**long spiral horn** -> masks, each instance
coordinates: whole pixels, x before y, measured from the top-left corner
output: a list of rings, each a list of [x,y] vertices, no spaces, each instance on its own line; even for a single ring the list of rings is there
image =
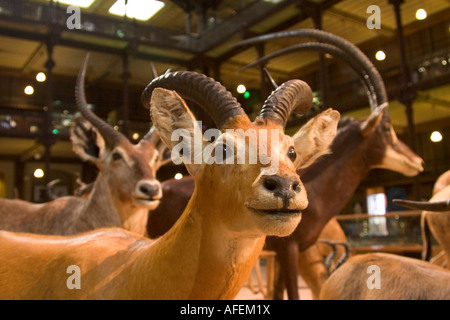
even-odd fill
[[[366,94],[367,94],[371,110],[374,110],[377,106],[376,102],[377,98],[372,82],[365,69],[357,60],[353,58],[340,48],[326,43],[316,42],[307,42],[300,44],[291,46],[272,53],[260,58],[257,60],[241,68],[238,72],[241,72],[249,68],[265,63],[269,60],[280,56],[286,54],[297,51],[305,51],[309,50],[318,51],[323,53],[327,53],[339,58],[348,64],[358,75],[365,89]]]
[[[274,121],[284,128],[285,128],[290,115],[293,111],[301,115],[310,109],[312,105],[313,94],[311,89],[307,83],[300,80],[294,79],[286,82],[281,85],[267,98],[262,107],[259,118],[264,119],[270,119]]]
[[[239,115],[246,115],[245,111],[232,95],[223,85],[211,78],[193,71],[178,71],[168,73],[160,76],[151,81],[144,90],[141,96],[141,102],[145,108],[149,108],[150,104],[151,94],[155,88],[160,87],[170,90],[174,90],[184,99],[194,102],[204,109],[208,113],[219,129],[226,128],[228,120],[234,118]]]
[[[393,202],[400,205],[408,208],[421,210],[432,211],[442,212],[445,211],[450,211],[450,198],[448,198],[448,199],[440,201],[433,202],[425,201],[415,201],[399,199],[393,199]]]
[[[118,144],[118,142],[126,138],[123,134],[118,131],[114,130],[110,125],[93,113],[88,107],[87,103],[84,89],[85,81],[85,76],[88,62],[89,58],[89,53],[87,53],[85,57],[80,70],[78,76],[75,89],[75,98],[78,109],[83,116],[85,118],[98,130],[104,139],[107,146],[112,147]]]
[[[315,29],[299,29],[301,30],[296,30],[272,33],[248,39],[235,44],[234,47],[240,46],[249,45],[274,39],[286,37],[303,37],[316,39],[316,40],[330,44],[339,48],[358,61],[367,73],[370,78],[376,93],[376,100],[374,104],[376,107],[388,103],[387,93],[381,76],[373,64],[363,52],[356,46],[350,42],[340,37],[324,31]],[[387,116],[386,110],[383,115]]]

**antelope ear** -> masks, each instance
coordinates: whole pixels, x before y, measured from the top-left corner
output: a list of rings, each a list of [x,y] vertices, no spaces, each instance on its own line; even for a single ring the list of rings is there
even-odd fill
[[[90,122],[83,118],[77,118],[73,123],[70,133],[70,137],[72,144],[72,148],[74,152],[78,155],[84,160],[93,162],[100,169],[100,155],[104,152],[105,148],[105,142],[102,136],[97,130]]]
[[[329,147],[335,137],[340,116],[339,112],[330,108],[324,111],[310,120],[293,136],[294,144],[297,153],[297,157],[294,163],[296,169],[306,167],[313,163],[316,159],[325,154],[330,153]]]
[[[148,141],[154,145],[156,150],[158,151],[158,158],[156,166],[158,168],[170,162],[171,162],[171,151],[161,139],[155,127],[156,126],[152,126],[148,133],[141,140]]]
[[[171,151],[165,144],[163,141],[159,140],[159,141],[156,145],[156,149],[158,152],[158,158],[156,166],[157,166],[157,169],[167,164],[168,163],[172,162]]]
[[[174,91],[161,88],[156,88],[152,94],[150,105],[150,114],[153,123],[161,139],[171,151],[171,159],[176,164],[184,163],[191,174],[194,175],[198,170],[201,163],[203,138],[202,132],[194,116],[187,106],[183,99]],[[201,161],[194,161],[194,156],[198,158]]]
[[[363,121],[360,125],[360,130],[361,134],[363,137],[367,137],[371,135],[376,128],[380,123],[384,112],[387,108],[387,105],[384,105],[377,108],[372,112],[368,118]]]

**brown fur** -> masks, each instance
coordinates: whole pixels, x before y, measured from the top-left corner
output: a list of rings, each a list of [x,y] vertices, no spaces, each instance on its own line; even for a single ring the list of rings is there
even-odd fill
[[[289,299],[299,299],[297,282],[298,273],[298,253],[305,250],[315,244],[323,228],[330,219],[341,211],[360,183],[372,168],[383,168],[398,172],[407,176],[416,175],[423,170],[423,160],[397,138],[388,119],[383,116],[384,109],[379,109],[363,121],[350,119],[340,128],[331,146],[331,154],[326,155],[308,167],[303,169],[298,172],[309,194],[309,204],[300,223],[289,238],[283,239],[272,237],[267,238],[267,244],[268,248],[276,251],[288,293]],[[283,285],[280,283],[275,286],[275,298],[281,299]]]
[[[352,257],[332,274],[324,284],[320,293],[320,299],[325,300],[446,300],[450,299],[450,271],[421,260],[391,254],[381,253],[371,253]],[[377,265],[380,269],[380,289],[369,289],[367,285],[367,280],[373,273],[367,273],[367,268],[372,265]]]
[[[299,252],[298,261],[299,273],[310,289],[311,289],[313,298],[318,299],[320,291],[329,274],[324,263],[324,258],[331,253],[331,249],[329,245],[324,243],[317,242],[305,250]],[[347,240],[345,234],[336,219],[332,218],[325,226],[320,235],[318,240],[328,240],[346,242]],[[344,246],[337,246],[336,254],[333,263],[336,263],[345,253]]]
[[[185,164],[197,183],[192,198],[180,218],[169,232],[154,242],[124,231],[113,229],[105,229],[70,237],[42,236],[4,232],[0,234],[0,298],[15,299],[176,299],[233,299],[245,282],[262,249],[266,234],[281,236],[289,235],[301,219],[301,213],[285,214],[267,213],[249,208],[254,193],[261,192],[260,164],[239,165],[209,164]],[[182,99],[174,92],[158,88],[152,94],[151,116],[161,138],[173,149],[175,143],[170,138],[174,128],[183,128],[195,132],[195,120]],[[70,265],[78,265],[81,270],[81,290],[69,290],[66,286],[66,268]],[[293,162],[287,163],[287,157],[282,156],[277,174],[298,179]],[[294,198],[298,210],[303,210],[307,204],[306,193],[303,188]],[[274,197],[264,209],[283,210]],[[313,140],[310,146],[321,153],[325,143],[317,147]],[[279,150],[271,150],[282,154],[288,150],[282,142]],[[326,130],[335,130],[337,121],[332,120]],[[283,139],[292,144],[291,138],[283,135]]]
[[[148,210],[156,207],[158,203],[156,199],[144,203],[139,200],[146,197],[138,192],[138,184],[142,182],[148,182],[160,187],[159,183],[156,179],[156,169],[161,165],[156,147],[156,143],[159,139],[155,133],[151,139],[141,140],[139,144],[133,145],[125,138],[112,150],[107,149],[103,139],[94,127],[84,120],[78,118],[71,132],[71,136],[74,150],[85,160],[93,162],[100,171],[89,194],[82,197],[70,196],[62,197],[46,203],[38,204],[16,199],[0,199],[0,229],[12,231],[60,235],[71,235],[101,227],[123,227],[131,231],[141,234],[145,233],[148,214]],[[122,159],[114,161],[111,156],[113,152],[121,153]]]
[[[409,176],[417,174],[423,170],[421,158],[415,154],[403,143],[397,139],[390,123],[383,115],[383,109],[380,109],[363,122],[351,118],[343,119],[335,139],[332,144],[331,154],[326,155],[311,166],[298,170],[308,194],[309,200],[309,206],[304,211],[303,219],[298,227],[291,236],[283,239],[268,237],[267,242],[270,249],[275,249],[274,244],[278,246],[278,258],[284,263],[297,259],[295,263],[290,266],[289,270],[293,273],[291,282],[290,297],[295,298],[294,294],[298,291],[294,287],[297,277],[298,264],[302,258],[302,268],[305,276],[321,280],[317,283],[310,286],[315,287],[316,296],[321,285],[326,278],[324,262],[317,249],[311,249],[312,252],[301,254],[309,247],[315,245],[324,225],[335,215],[339,213],[350,198],[360,182],[372,168],[381,167],[402,173]],[[169,190],[162,200],[160,205],[155,211],[150,213],[150,218],[152,222],[147,225],[148,232],[154,237],[164,234],[177,220],[188,201],[190,196],[188,192],[177,193],[178,186],[182,186],[185,191],[187,186],[193,186],[193,181],[191,177],[187,177],[180,181],[174,181],[168,186]],[[284,286],[280,281],[275,287],[276,297],[281,299]],[[307,162],[309,151],[305,150],[302,160]],[[256,120],[261,125],[267,122],[263,120]],[[393,149],[386,157],[386,149]],[[311,269],[307,271],[307,265],[311,265]],[[285,254],[292,254],[292,258]]]
[[[433,195],[437,193],[449,185],[450,185],[450,169],[439,176],[435,183],[433,187],[432,194]]]
[[[423,257],[425,257],[429,254],[426,251],[429,246],[430,239],[426,235],[425,229],[426,225],[440,246],[447,256],[447,268],[450,268],[450,234],[449,230],[450,226],[450,211],[439,212],[427,211],[423,211],[421,215],[421,224],[424,247]],[[431,197],[430,202],[438,202],[444,200],[450,199],[450,185],[447,185]]]

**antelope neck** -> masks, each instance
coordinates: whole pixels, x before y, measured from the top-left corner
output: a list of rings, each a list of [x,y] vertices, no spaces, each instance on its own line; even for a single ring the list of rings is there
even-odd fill
[[[198,206],[197,191],[196,189],[190,201],[182,215],[173,227],[152,246],[148,248],[149,252],[144,254],[140,264],[140,268],[145,268],[143,284],[146,288],[149,298],[176,299],[233,299],[244,284],[257,260],[265,241],[265,237],[250,237],[240,236],[230,232],[226,228],[217,218],[217,214],[223,214],[214,210],[227,210],[222,208],[215,208],[212,203],[210,210],[205,211],[203,206]],[[164,268],[165,280],[154,278],[153,273],[154,268]],[[177,286],[177,291],[167,292],[167,288]],[[163,296],[165,291],[167,296]]]

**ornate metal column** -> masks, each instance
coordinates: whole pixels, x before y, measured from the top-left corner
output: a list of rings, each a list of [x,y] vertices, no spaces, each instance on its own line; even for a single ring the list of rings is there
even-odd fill
[[[412,104],[415,99],[417,94],[412,88],[411,76],[407,61],[404,39],[402,23],[401,19],[400,6],[405,0],[389,0],[389,3],[393,5],[395,14],[398,46],[400,55],[401,81],[402,85],[401,94],[399,98],[400,102],[405,105],[405,110],[407,119],[408,127],[409,144],[412,150],[415,150],[415,138],[414,128],[413,113]]]

